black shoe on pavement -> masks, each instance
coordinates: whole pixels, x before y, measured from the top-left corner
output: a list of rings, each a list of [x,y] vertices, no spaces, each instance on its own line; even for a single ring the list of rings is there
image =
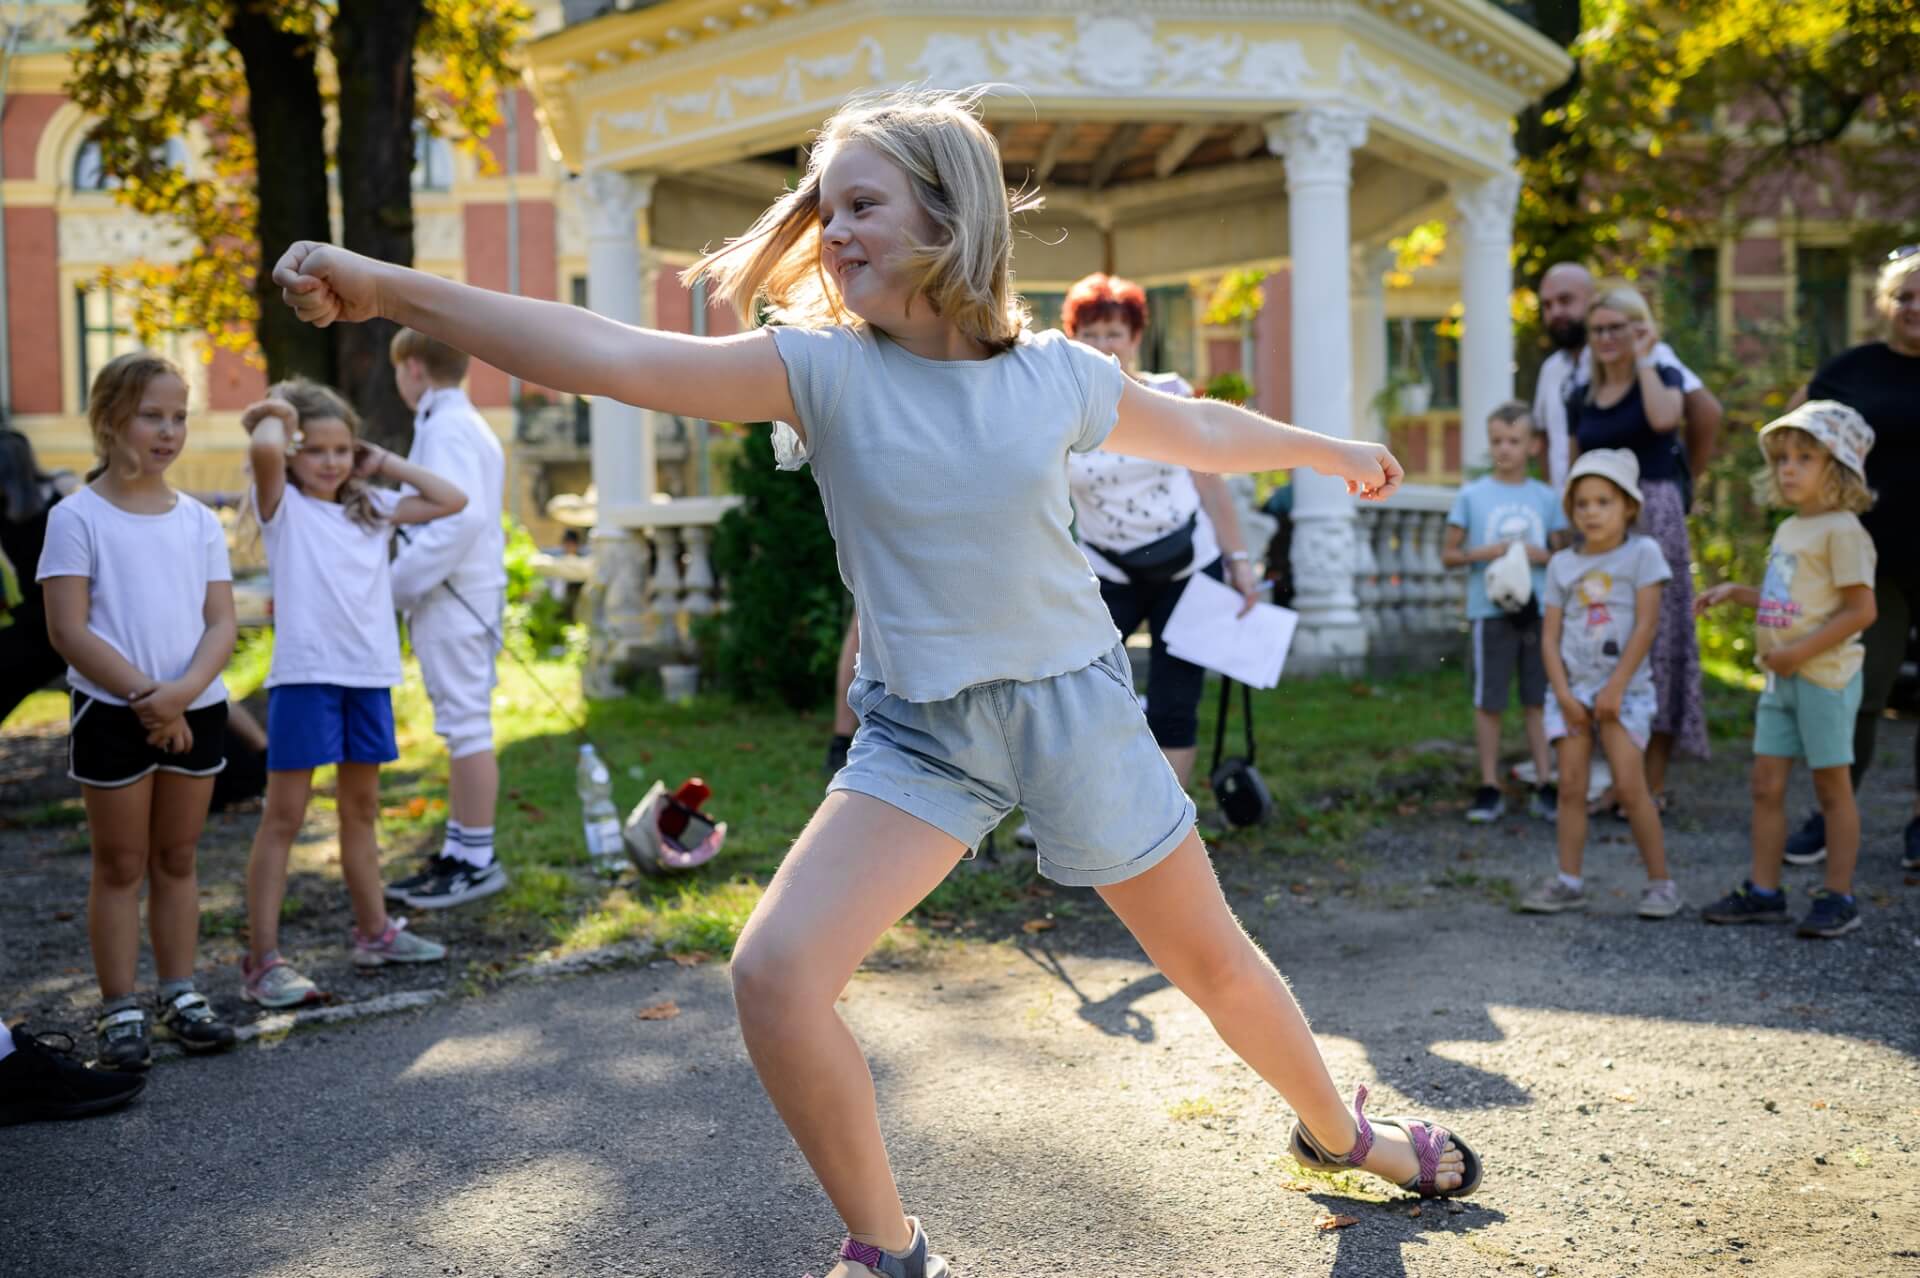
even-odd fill
[[[1903,869],[1912,870],[1920,869],[1920,816],[1915,816],[1906,826],[1904,832],[1904,851],[1901,865]]]
[[[38,1036],[18,1026],[12,1032],[14,1051],[0,1061],[0,1125],[75,1118],[111,1109],[128,1102],[145,1087],[145,1076],[88,1069],[74,1057],[73,1040],[63,1033]],[[64,1047],[47,1041],[55,1037],[65,1040]]]
[[[1799,829],[1791,834],[1786,842],[1784,858],[1787,863],[1795,865],[1809,865],[1821,863],[1827,858],[1825,822],[1823,813],[1815,810]]]
[[[177,1041],[188,1053],[199,1054],[223,1050],[232,1047],[236,1041],[235,1028],[220,1018],[204,995],[194,990],[187,990],[161,1003],[155,1031],[156,1036]]]
[[[1482,824],[1494,822],[1502,816],[1505,810],[1503,796],[1497,787],[1483,785],[1477,789],[1465,816],[1469,823]]]
[[[507,886],[508,879],[503,867],[496,861],[485,867],[475,867],[456,858],[437,856],[432,861],[427,881],[398,898],[412,908],[429,910],[449,908],[499,892]]]
[[[1758,891],[1748,881],[1723,898],[1702,910],[1702,917],[1706,922],[1715,924],[1782,923],[1791,921],[1787,912],[1787,899],[1784,890],[1764,893]]]
[[[95,1069],[136,1072],[144,1071],[151,1066],[151,1021],[146,1011],[138,1007],[123,1007],[117,1010],[103,1013],[96,1022],[95,1031],[100,1045],[94,1065]]]
[[[1860,926],[1861,921],[1857,905],[1848,897],[1823,888],[1815,897],[1810,911],[1796,929],[1798,936],[1814,938],[1836,938]]]

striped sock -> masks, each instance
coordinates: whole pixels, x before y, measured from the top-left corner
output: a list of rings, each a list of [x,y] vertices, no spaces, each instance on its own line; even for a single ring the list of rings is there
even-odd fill
[[[484,868],[494,861],[493,827],[471,827],[459,826],[449,822],[448,842],[442,854],[478,868]]]

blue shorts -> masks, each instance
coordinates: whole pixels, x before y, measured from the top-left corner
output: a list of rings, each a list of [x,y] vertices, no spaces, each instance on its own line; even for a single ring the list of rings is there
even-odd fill
[[[1003,680],[973,686],[943,701],[916,703],[894,696],[877,680],[855,678],[847,699],[861,722],[844,766],[827,788],[866,794],[919,818],[973,850],[1018,805],[1035,832],[1040,873],[1062,885],[1099,886],[1125,881],[1151,868],[1172,852],[1195,826],[1195,809],[1153,737],[1132,684],[1131,667],[1122,645],[1079,670],[1031,682]]]
[[[1853,741],[1855,718],[1863,698],[1863,676],[1857,671],[1844,688],[1830,689],[1797,676],[1782,678],[1770,674],[1756,710],[1754,749],[1755,755],[1805,759],[1812,770],[1848,766],[1854,762]]]
[[[383,764],[398,758],[390,691],[386,688],[353,688],[330,684],[288,684],[269,688],[267,767],[269,771],[305,770],[341,762]]]

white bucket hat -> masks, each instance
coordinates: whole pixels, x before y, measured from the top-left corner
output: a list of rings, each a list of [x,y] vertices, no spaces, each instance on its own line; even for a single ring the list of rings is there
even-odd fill
[[[1645,502],[1639,486],[1640,468],[1637,457],[1632,451],[1624,449],[1597,449],[1581,453],[1568,474],[1563,502],[1571,519],[1572,496],[1575,484],[1582,476],[1595,475],[1606,478],[1644,508]]]
[[[1791,428],[1800,430],[1818,440],[1839,463],[1853,472],[1864,482],[1866,478],[1865,458],[1875,442],[1875,432],[1858,412],[1845,404],[1829,400],[1813,400],[1805,403],[1761,428],[1761,438],[1774,431]]]

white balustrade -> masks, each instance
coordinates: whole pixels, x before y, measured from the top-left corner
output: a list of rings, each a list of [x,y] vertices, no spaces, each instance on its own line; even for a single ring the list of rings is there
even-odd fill
[[[1464,629],[1465,569],[1449,570],[1440,562],[1446,516],[1456,493],[1451,488],[1417,485],[1404,487],[1386,504],[1359,503],[1356,512],[1359,530],[1354,589],[1370,637],[1369,653],[1393,663],[1427,664],[1451,653]]]

